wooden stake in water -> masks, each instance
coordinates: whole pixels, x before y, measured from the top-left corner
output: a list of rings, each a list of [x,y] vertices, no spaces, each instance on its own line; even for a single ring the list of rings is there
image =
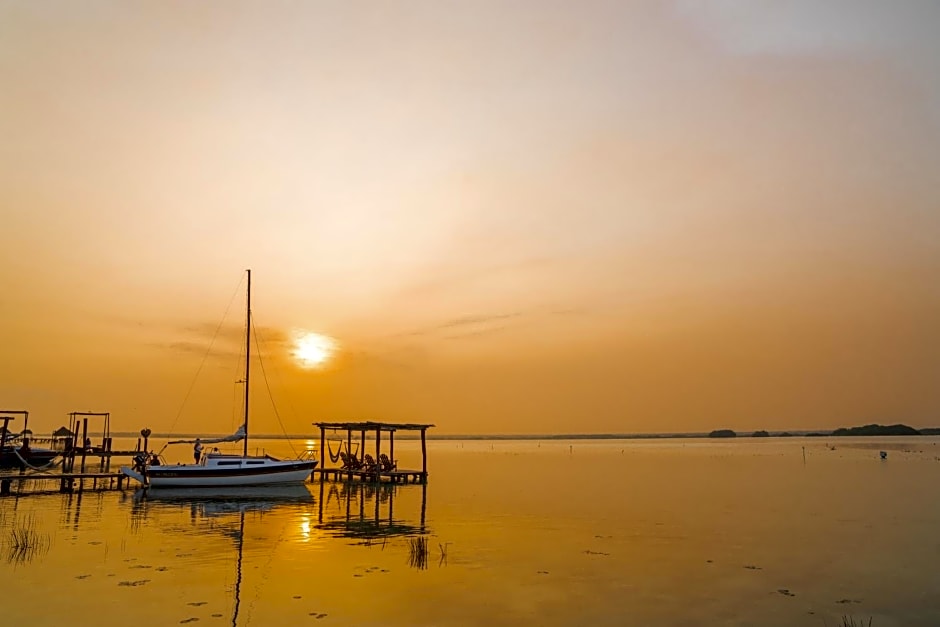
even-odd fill
[[[803,458],[804,466],[806,462],[805,447],[804,445],[802,448],[803,456]]]

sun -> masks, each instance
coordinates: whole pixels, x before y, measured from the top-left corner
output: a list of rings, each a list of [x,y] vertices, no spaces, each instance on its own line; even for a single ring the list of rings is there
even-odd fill
[[[330,357],[336,349],[336,343],[331,337],[312,332],[300,331],[295,333],[292,355],[300,366],[304,368],[315,368],[324,364]]]

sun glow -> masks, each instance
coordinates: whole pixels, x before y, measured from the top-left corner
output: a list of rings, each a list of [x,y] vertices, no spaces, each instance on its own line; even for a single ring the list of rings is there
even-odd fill
[[[324,364],[331,356],[336,348],[336,342],[330,337],[312,332],[300,331],[295,334],[294,343],[292,354],[299,365],[304,368],[315,368]]]

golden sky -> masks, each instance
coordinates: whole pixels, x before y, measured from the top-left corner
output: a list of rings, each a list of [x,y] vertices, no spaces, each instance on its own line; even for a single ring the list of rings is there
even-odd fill
[[[116,428],[222,432],[236,424],[241,292],[186,404],[186,393],[246,267],[253,269],[253,307],[284,429],[303,433],[314,420],[368,419],[436,422],[438,433],[640,432],[826,428],[875,421],[940,426],[940,3],[847,0],[615,2],[44,2],[0,0],[0,406],[29,409],[37,431],[58,427],[72,410],[111,411]],[[301,368],[288,352],[299,330],[329,335],[340,348],[323,368]],[[281,432],[256,369],[253,432]]]

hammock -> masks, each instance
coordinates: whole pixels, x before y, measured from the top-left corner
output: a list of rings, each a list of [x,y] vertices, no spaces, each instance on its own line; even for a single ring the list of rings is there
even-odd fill
[[[343,447],[343,443],[341,440],[339,443],[338,451],[334,454],[331,447],[329,439],[327,443],[328,452],[330,459],[333,463],[337,463],[340,459],[341,454]]]
[[[57,462],[55,458],[51,460],[43,466],[35,466],[31,464],[22,456],[17,448],[12,449],[22,464],[32,470],[39,472],[44,472],[53,467],[62,461]]]

